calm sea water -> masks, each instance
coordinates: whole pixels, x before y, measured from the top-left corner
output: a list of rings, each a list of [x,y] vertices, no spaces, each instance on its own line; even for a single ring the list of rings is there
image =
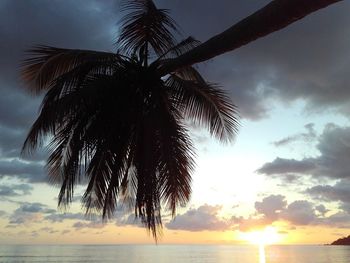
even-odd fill
[[[0,262],[16,263],[39,262],[112,262],[135,263],[156,263],[160,262],[171,263],[278,263],[346,263],[350,262],[350,247],[342,246],[269,246],[264,248],[253,246],[238,246],[186,245],[148,245],[144,246],[140,245],[66,245],[62,246],[52,245],[39,246],[33,245],[0,246]]]

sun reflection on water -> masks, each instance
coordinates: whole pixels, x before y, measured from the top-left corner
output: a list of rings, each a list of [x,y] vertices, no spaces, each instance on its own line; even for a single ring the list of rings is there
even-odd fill
[[[266,263],[265,249],[264,245],[259,245],[259,263]]]

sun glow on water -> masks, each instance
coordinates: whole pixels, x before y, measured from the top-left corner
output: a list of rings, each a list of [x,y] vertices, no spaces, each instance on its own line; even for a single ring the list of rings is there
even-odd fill
[[[262,230],[257,231],[253,231],[241,234],[243,240],[247,241],[252,244],[260,245],[261,246],[273,244],[278,243],[281,239],[281,238],[277,231],[275,227],[269,226]]]
[[[260,245],[259,248],[259,263],[266,263],[265,249],[263,245]]]

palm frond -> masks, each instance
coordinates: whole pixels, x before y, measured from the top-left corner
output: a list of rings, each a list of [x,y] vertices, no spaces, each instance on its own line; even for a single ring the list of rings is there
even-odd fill
[[[28,58],[22,62],[22,72],[21,70],[22,79],[28,84],[27,87],[31,92],[38,93],[50,86],[53,81],[60,76],[83,64],[88,63],[91,67],[91,64],[97,66],[101,63],[108,62],[114,62],[119,59],[119,55],[111,53],[86,50],[68,49],[39,45],[27,51]]]
[[[172,216],[175,216],[177,206],[186,204],[189,201],[191,192],[191,174],[194,168],[194,162],[193,158],[194,154],[192,142],[188,136],[186,128],[181,123],[181,114],[174,106],[165,99],[163,99],[157,112],[158,125],[159,135],[158,144],[160,156],[159,169],[159,179],[161,198],[166,204],[167,208],[171,210]]]
[[[156,146],[156,139],[154,135],[154,127],[151,121],[146,117],[142,122],[142,131],[140,130],[138,134],[137,144],[134,159],[134,163],[136,171],[137,185],[135,211],[136,216],[140,218],[148,230],[150,230],[155,238],[157,237],[157,230],[162,226],[160,210],[161,206],[160,206],[159,183],[157,177],[158,172],[157,169],[157,165],[159,161],[159,152]]]
[[[229,97],[220,89],[216,86],[205,82],[183,79],[173,73],[167,80],[167,85],[172,98],[174,100],[175,106],[181,110],[185,117],[191,119],[196,123],[200,125],[203,125],[208,128],[210,133],[221,141],[229,141],[233,139],[239,125],[238,120],[237,108],[231,103]]]

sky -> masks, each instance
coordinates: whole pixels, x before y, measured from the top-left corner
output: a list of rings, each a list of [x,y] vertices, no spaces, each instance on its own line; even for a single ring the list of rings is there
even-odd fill
[[[164,211],[164,228],[159,243],[189,243],[238,244],[249,242],[248,234],[268,228],[273,229],[280,244],[324,244],[350,234],[350,90],[348,86],[350,82],[350,30],[349,1],[343,1],[319,11],[281,30],[238,49],[198,65],[198,69],[208,81],[218,83],[225,89],[239,109],[241,126],[233,144],[223,145],[214,140],[203,130],[193,126],[190,132],[196,147],[196,167],[193,176],[191,201],[184,207],[180,207],[174,220]],[[118,21],[120,17],[120,3],[116,0],[25,0],[0,0],[0,7],[0,232],[0,244],[86,244],[155,243],[152,238],[129,210],[122,206],[118,207],[114,219],[103,225],[99,217],[85,217],[80,204],[83,186],[76,187],[74,202],[67,212],[57,208],[58,188],[48,183],[45,170],[46,150],[42,149],[32,156],[21,156],[20,151],[28,130],[38,114],[41,97],[33,97],[27,93],[19,76],[20,63],[25,50],[36,44],[41,44],[69,48],[115,51],[114,43],[118,35]],[[156,4],[162,8],[168,8],[180,27],[184,38],[190,35],[203,42],[262,7],[270,1],[219,0],[214,3],[210,0],[156,0]]]

